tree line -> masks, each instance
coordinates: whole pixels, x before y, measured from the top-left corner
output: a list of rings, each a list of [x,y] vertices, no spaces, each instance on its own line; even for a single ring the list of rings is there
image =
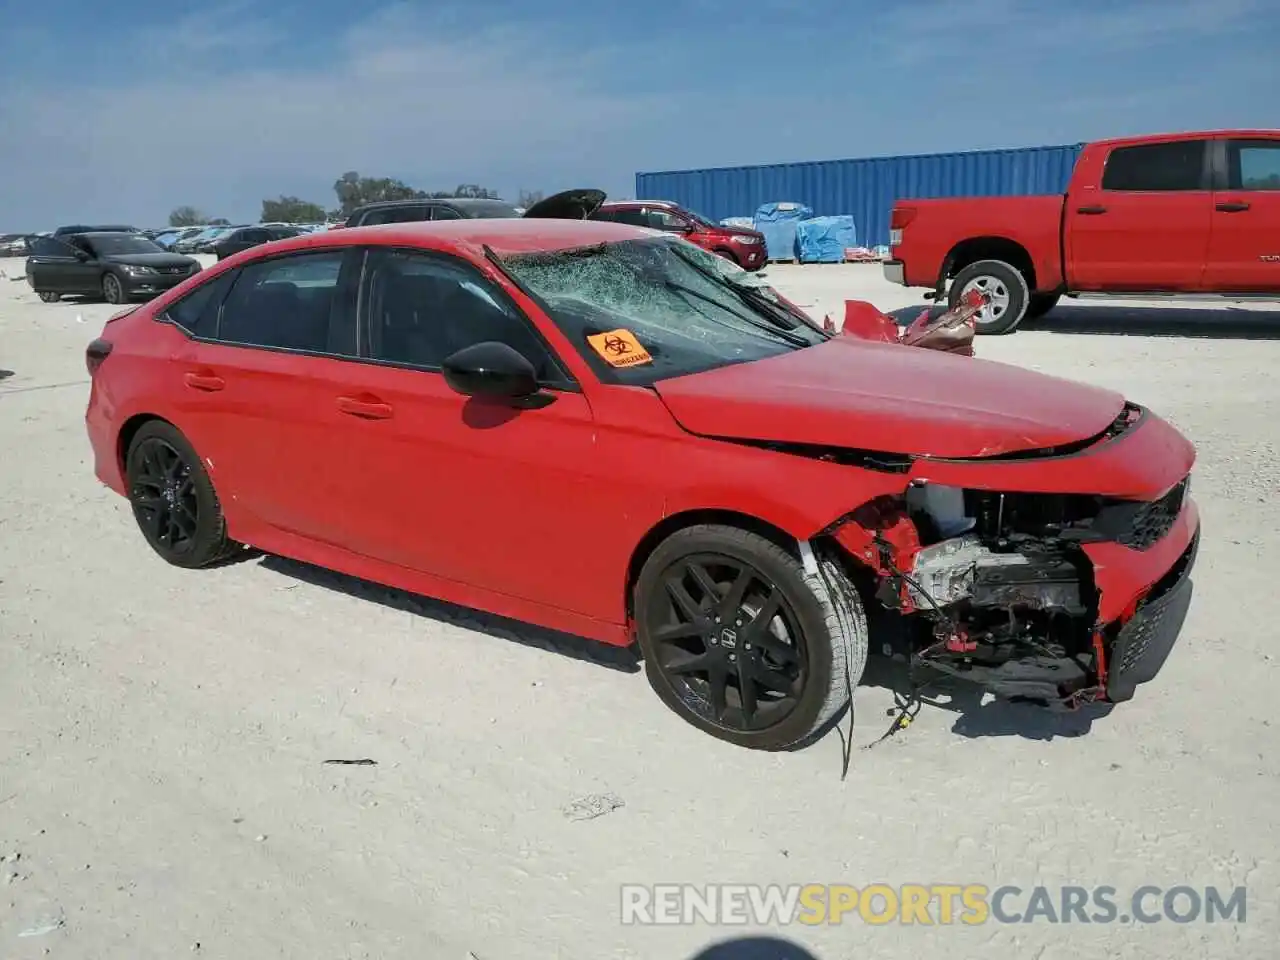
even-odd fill
[[[460,184],[452,191],[425,191],[414,188],[395,178],[361,176],[357,171],[347,171],[333,183],[338,206],[327,210],[320,204],[292,196],[282,196],[272,199],[262,199],[260,222],[301,223],[316,223],[345,220],[356,208],[372,202],[455,197],[499,199],[499,195],[494,191],[476,184]],[[224,218],[211,218],[194,206],[180,206],[171,211],[168,222],[171,227],[229,224]],[[528,207],[544,197],[543,191],[520,190],[517,206]]]

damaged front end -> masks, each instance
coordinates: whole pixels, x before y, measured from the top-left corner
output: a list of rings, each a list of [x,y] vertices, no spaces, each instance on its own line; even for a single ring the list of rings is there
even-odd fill
[[[1176,639],[1191,600],[1190,574],[1198,544],[1198,513],[1189,496],[1189,472],[1154,499],[1138,500],[1072,493],[1022,492],[938,483],[920,478],[917,462],[901,495],[880,497],[841,519],[826,532],[875,577],[874,596],[900,628],[872,638],[912,665],[979,684],[998,697],[1071,707],[1093,701],[1119,702],[1131,698],[1137,685],[1155,678]]]

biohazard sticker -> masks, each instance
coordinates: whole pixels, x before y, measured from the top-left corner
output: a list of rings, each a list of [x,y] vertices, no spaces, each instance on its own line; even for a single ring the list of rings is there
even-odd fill
[[[614,367],[621,368],[650,363],[653,357],[639,342],[633,333],[628,330],[620,328],[609,332],[588,336],[588,342],[601,358]]]

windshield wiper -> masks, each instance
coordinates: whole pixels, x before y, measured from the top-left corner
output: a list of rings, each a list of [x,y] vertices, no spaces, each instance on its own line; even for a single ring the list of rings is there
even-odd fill
[[[809,341],[775,324],[763,322],[751,316],[732,309],[720,300],[672,280],[666,280],[665,284],[668,288],[702,300],[725,311],[756,329],[768,334],[773,337],[800,347],[810,346]]]
[[[737,283],[717,272],[707,268],[679,249],[677,245],[672,245],[673,253],[700,273],[714,281],[718,285],[730,290],[734,295],[748,305],[767,315],[773,327],[785,332],[803,327],[820,333],[825,339],[829,338],[825,332],[795,317],[783,306],[774,302],[761,292],[747,285]],[[806,345],[810,345],[809,341],[796,337]]]

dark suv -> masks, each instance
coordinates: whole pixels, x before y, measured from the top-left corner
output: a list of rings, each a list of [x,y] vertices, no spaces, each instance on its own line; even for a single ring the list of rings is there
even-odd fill
[[[368,204],[358,208],[351,214],[342,226],[349,228],[393,223],[485,218],[519,218],[521,214],[514,205],[502,200],[467,198],[435,198],[422,200],[386,201]]]
[[[274,226],[252,226],[239,228],[221,237],[211,245],[219,261],[251,247],[270,242],[300,235],[303,231],[296,227]]]
[[[705,249],[729,259],[748,271],[757,271],[765,266],[767,259],[764,235],[755,230],[725,226],[669,201],[627,201],[608,201],[598,207],[589,219],[610,221],[683,235],[685,239]]]

